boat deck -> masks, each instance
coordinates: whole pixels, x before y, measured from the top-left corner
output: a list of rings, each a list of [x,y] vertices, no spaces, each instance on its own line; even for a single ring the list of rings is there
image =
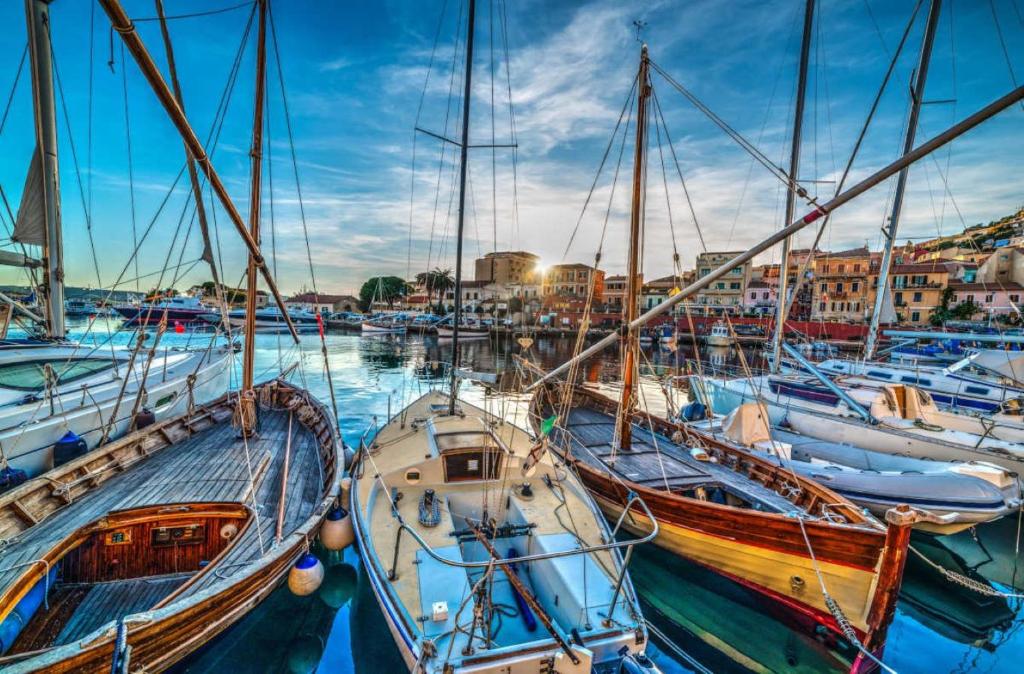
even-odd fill
[[[30,571],[43,572],[38,560],[81,529],[104,518],[108,513],[156,506],[194,503],[211,504],[243,504],[253,513],[253,521],[217,559],[215,572],[199,574],[175,596],[175,601],[225,582],[273,547],[281,489],[290,412],[273,410],[261,412],[262,429],[256,438],[240,439],[230,421],[230,409],[226,404],[214,411],[214,423],[140,460],[35,525],[8,539],[0,550],[0,595],[9,591],[17,580]],[[89,617],[105,615],[101,607],[115,608],[118,616],[151,608],[168,594],[166,580],[138,578],[94,584],[59,636],[73,641],[106,621]],[[313,513],[323,493],[323,467],[320,463],[317,437],[296,419],[293,423],[283,534],[287,536]]]
[[[669,491],[682,491],[714,483],[720,484],[730,492],[744,497],[763,510],[781,512],[794,511],[794,505],[776,492],[729,469],[716,463],[695,459],[689,452],[688,448],[674,443],[668,438],[635,424],[632,430],[632,441],[630,450],[613,452],[615,418],[611,414],[585,407],[573,407],[565,422],[559,424],[552,434],[554,445],[564,448],[569,447],[576,458],[601,471],[611,471],[625,480],[651,488]]]

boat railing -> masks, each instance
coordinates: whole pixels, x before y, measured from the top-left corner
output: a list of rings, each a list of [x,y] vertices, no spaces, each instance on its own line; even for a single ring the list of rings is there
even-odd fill
[[[626,549],[615,584],[612,600],[609,604],[608,621],[613,614],[627,576],[627,571],[634,547],[651,541],[659,534],[660,525],[642,498],[635,492],[630,491],[624,508],[611,532],[610,542],[597,545],[582,546],[574,549],[531,554],[514,557],[476,561],[448,558],[434,550],[415,530],[404,521],[392,500],[392,514],[400,524],[396,536],[391,568],[388,572],[388,579],[393,582],[397,577],[397,568],[402,534],[405,530],[426,554],[438,562],[450,566],[467,569],[472,569],[511,565],[622,549]],[[615,541],[616,535],[636,503],[644,515],[652,524],[652,530],[645,536],[622,541]]]

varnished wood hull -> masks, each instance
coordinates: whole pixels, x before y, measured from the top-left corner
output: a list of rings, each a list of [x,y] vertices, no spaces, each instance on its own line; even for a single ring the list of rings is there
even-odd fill
[[[728,506],[692,498],[622,479],[551,447],[573,466],[608,518],[618,518],[630,490],[642,497],[661,527],[655,544],[766,595],[842,634],[842,629],[826,603],[817,574],[819,570],[829,595],[836,601],[861,641],[874,651],[880,651],[894,611],[909,540],[909,525],[884,527],[864,519],[848,501],[815,483],[800,479],[803,495],[794,506],[793,513],[804,510],[819,514],[822,502],[833,504],[853,522],[840,524],[818,519],[800,520],[788,513],[772,513]],[[573,402],[609,412],[616,403],[591,390],[576,389]],[[649,415],[637,415],[637,421],[665,435],[695,432]],[[750,477],[771,485],[777,478],[763,471],[775,470],[745,452],[740,460],[748,464]],[[623,524],[635,534],[652,530],[650,523],[634,511]],[[535,424],[542,416],[538,395],[531,405]],[[710,449],[721,443],[710,436],[700,436],[700,442]],[[813,561],[807,545],[815,552]]]
[[[326,408],[286,383],[275,382],[281,389],[303,397],[295,416],[315,435],[323,468],[322,490],[311,515],[286,534],[279,545],[273,546],[230,578],[149,611],[133,614],[125,621],[130,652],[129,671],[159,672],[167,669],[241,619],[277,587],[319,531],[325,513],[338,497],[337,473],[341,459],[339,444]],[[96,450],[0,497],[0,535],[11,536],[18,528],[17,518],[31,508],[38,523],[58,512],[71,500],[99,487],[113,473],[108,466],[128,466],[157,451],[172,451],[176,440],[219,424],[229,423],[231,403],[228,395],[188,415],[156,424]],[[0,668],[5,672],[110,672],[116,630],[112,627],[71,643],[41,651],[17,654],[0,659]],[[73,485],[65,492],[53,489],[53,484]],[[83,480],[79,476],[96,475],[95,481]]]

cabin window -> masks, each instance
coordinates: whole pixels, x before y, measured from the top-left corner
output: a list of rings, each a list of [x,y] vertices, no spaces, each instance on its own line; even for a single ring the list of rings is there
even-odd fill
[[[893,377],[891,373],[875,370],[871,370],[867,372],[868,376],[889,380]]]
[[[964,390],[967,393],[971,394],[987,396],[989,393],[989,389],[981,387],[975,386],[966,386]]]
[[[65,359],[52,359],[10,363],[0,367],[0,386],[20,390],[32,391],[45,389],[47,378],[47,365],[51,368],[59,383],[64,384],[79,380],[111,368],[114,363],[109,359],[82,359],[70,362]]]

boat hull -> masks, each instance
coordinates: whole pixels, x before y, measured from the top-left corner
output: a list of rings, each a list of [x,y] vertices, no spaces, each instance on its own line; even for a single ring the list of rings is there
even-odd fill
[[[131,671],[157,672],[166,670],[243,618],[276,588],[319,531],[325,513],[338,496],[337,470],[341,468],[340,446],[326,408],[301,391],[281,382],[271,382],[260,387],[277,386],[273,404],[293,407],[315,437],[323,474],[321,489],[314,498],[312,510],[274,546],[244,564],[245,568],[227,578],[186,596],[167,601],[150,610],[125,616]],[[120,471],[100,470],[113,464],[127,467],[165,450],[199,432],[230,423],[234,406],[227,394],[213,403],[126,436],[49,473],[45,478],[28,482],[0,498],[0,507],[5,535],[10,535],[13,523],[19,521],[8,513],[11,502],[31,501],[40,522],[64,511],[68,502],[79,501],[92,490],[99,488]],[[73,642],[43,650],[7,656],[0,660],[4,672],[109,672],[116,642],[113,624],[108,624]],[[232,502],[189,504],[200,508],[233,507]],[[67,485],[66,502],[53,491],[52,483]],[[82,480],[81,475],[94,475],[93,480]]]
[[[459,329],[459,340],[485,339],[488,338],[490,333],[488,328],[473,328],[463,327]],[[451,327],[441,326],[436,327],[438,339],[452,339],[454,335],[454,331]]]
[[[911,520],[887,527],[854,518],[841,525],[821,517],[801,519],[786,513],[733,507],[677,494],[652,485],[626,480],[577,457],[568,456],[552,444],[552,450],[573,465],[607,517],[617,519],[631,491],[647,503],[661,530],[654,544],[743,584],[841,634],[843,630],[827,605],[820,587],[818,571],[830,596],[835,599],[860,640],[872,651],[880,651],[893,615],[907,553]],[[649,415],[637,414],[634,423],[668,437],[678,433],[694,435],[705,448],[726,447],[711,437]],[[810,495],[810,500],[792,508],[812,513],[824,502],[837,509],[844,499],[812,482],[803,481],[798,491]],[[781,479],[771,466],[755,465],[762,461],[745,452],[740,452],[751,478],[770,485]],[[587,389],[577,389],[575,405],[611,413],[615,402]],[[651,531],[651,523],[634,511],[622,524],[636,534]],[[534,398],[532,419],[542,419],[547,413],[539,407],[539,396]],[[588,436],[588,442],[596,442],[596,436]]]
[[[137,391],[127,391],[118,405],[115,393],[106,398],[89,397],[84,399],[81,390],[62,396],[61,407],[64,413],[52,414],[37,414],[29,421],[12,418],[4,419],[7,427],[0,430],[0,443],[4,447],[10,466],[24,470],[31,478],[53,468],[54,460],[53,445],[69,431],[73,432],[85,441],[88,450],[93,450],[102,438],[104,431],[116,409],[117,420],[111,426],[107,439],[116,439],[128,431],[133,421],[130,417],[137,400]],[[188,379],[182,375],[163,382],[155,363],[147,380],[145,396],[159,422],[187,412],[190,397]],[[191,387],[191,397],[194,404],[201,404],[219,397],[228,387],[233,353],[229,350],[211,352],[211,360],[195,372],[196,378]],[[156,404],[169,398],[169,402]]]

